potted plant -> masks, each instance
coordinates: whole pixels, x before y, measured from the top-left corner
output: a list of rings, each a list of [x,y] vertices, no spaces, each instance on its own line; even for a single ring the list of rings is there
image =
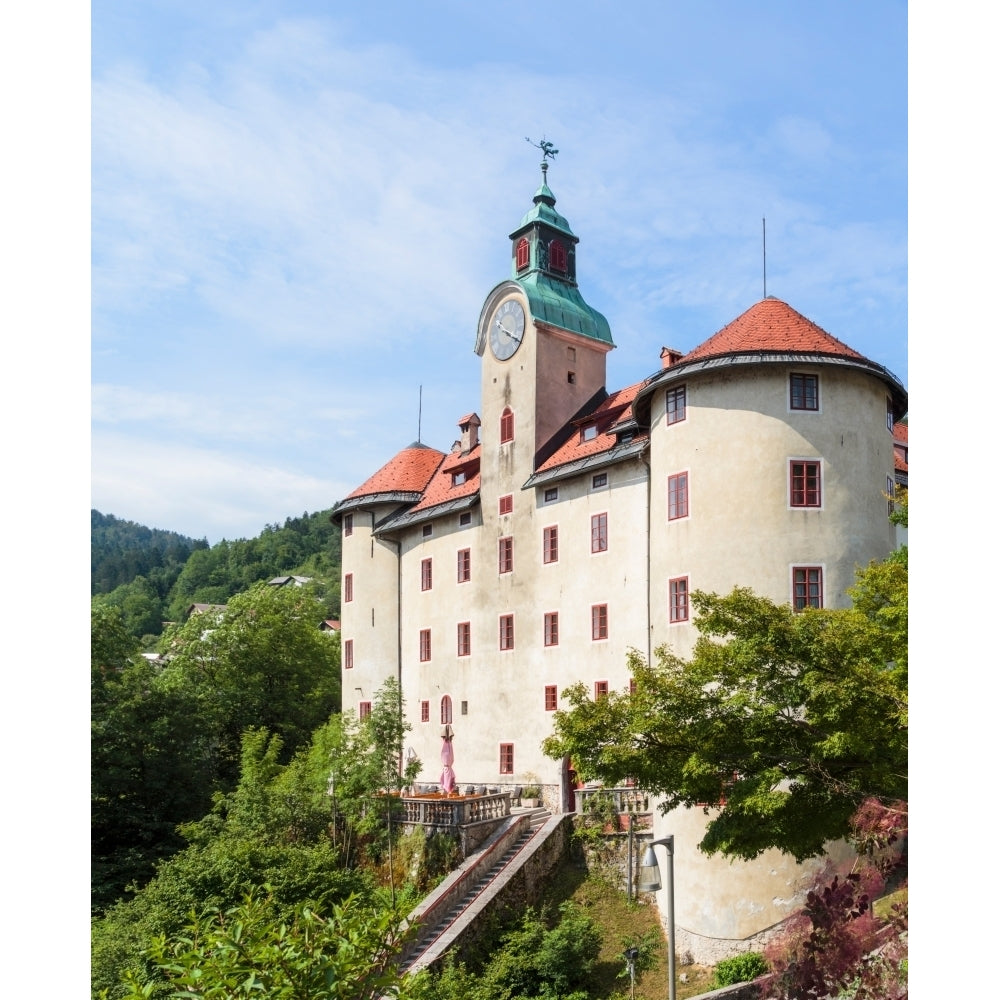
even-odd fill
[[[541,791],[537,778],[534,774],[529,773],[526,777],[527,781],[522,790],[520,801],[522,806],[534,808],[540,805]]]

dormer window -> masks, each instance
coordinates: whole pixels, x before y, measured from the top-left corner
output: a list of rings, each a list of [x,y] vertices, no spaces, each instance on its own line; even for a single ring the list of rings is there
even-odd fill
[[[553,239],[549,245],[549,261],[550,269],[563,272],[567,271],[567,254],[565,246],[559,239]]]
[[[452,486],[458,486],[464,484],[466,481],[466,474],[463,470],[452,474]]]
[[[581,428],[580,437],[581,442],[587,442],[596,439],[598,432],[597,423],[589,424]]]
[[[520,271],[528,267],[529,261],[529,245],[527,239],[522,237],[516,246],[516,269]]]

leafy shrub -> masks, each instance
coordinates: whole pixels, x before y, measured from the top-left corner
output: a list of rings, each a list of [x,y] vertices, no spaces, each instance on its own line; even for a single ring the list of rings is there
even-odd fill
[[[763,955],[757,952],[749,952],[720,961],[715,967],[713,979],[713,989],[753,980],[769,971],[769,966]]]
[[[532,908],[526,912],[519,926],[504,936],[502,945],[491,957],[482,970],[471,971],[464,965],[446,965],[440,976],[424,986],[423,1000],[519,1000],[526,997],[544,997],[553,1000],[585,1000],[588,995],[585,988],[600,947],[600,931],[589,917],[574,903],[564,903],[559,908],[559,919],[550,929],[545,915],[539,916]]]

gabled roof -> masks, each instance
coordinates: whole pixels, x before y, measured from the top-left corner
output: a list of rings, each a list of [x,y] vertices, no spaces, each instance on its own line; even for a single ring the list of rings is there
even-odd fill
[[[444,453],[420,443],[416,443],[401,451],[344,499],[348,500],[388,493],[422,493],[444,457]]]
[[[751,352],[813,353],[863,359],[862,355],[828,333],[780,299],[769,297],[758,302],[682,358],[680,363],[722,355]]]
[[[591,411],[574,419],[572,423],[573,431],[564,443],[537,468],[535,476],[564,465],[612,451],[618,443],[618,437],[614,430],[632,421],[632,404],[637,393],[645,383],[641,382],[615,392],[608,396]],[[583,428],[596,423],[599,433],[591,440],[581,440]]]
[[[424,491],[423,497],[409,513],[421,511],[438,505],[476,494],[480,486],[480,470],[481,445],[478,445],[467,454],[454,452],[446,456]],[[453,481],[454,473],[466,471],[466,480],[456,486]]]

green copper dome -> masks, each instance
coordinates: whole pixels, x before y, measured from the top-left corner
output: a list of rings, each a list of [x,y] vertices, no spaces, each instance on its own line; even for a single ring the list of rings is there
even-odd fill
[[[536,222],[543,222],[571,237],[575,238],[567,220],[559,213],[554,208],[556,200],[552,192],[544,181],[533,197],[534,205],[523,217],[518,228],[519,230]]]
[[[576,246],[579,242],[568,222],[555,208],[555,196],[545,181],[543,167],[543,181],[533,197],[533,206],[523,217],[518,227],[510,236],[512,243],[512,277],[524,289],[533,317],[547,324],[579,334],[614,347],[608,320],[585,302],[576,282]],[[522,239],[527,240],[529,251],[527,262],[518,267],[517,248]],[[550,253],[553,243],[562,244],[562,260],[560,266],[555,264]]]

